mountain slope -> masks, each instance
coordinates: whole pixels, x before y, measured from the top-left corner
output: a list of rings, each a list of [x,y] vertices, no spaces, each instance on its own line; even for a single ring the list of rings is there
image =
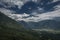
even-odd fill
[[[24,27],[23,26],[14,20],[12,19],[0,12],[0,25],[3,25],[10,28],[20,29]]]

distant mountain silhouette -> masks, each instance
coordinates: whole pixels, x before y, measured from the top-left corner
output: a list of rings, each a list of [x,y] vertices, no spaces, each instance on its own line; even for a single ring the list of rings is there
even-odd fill
[[[45,21],[35,22],[29,22],[25,23],[27,22],[22,22],[21,20],[21,22],[25,27],[26,28],[36,29],[47,28],[55,29],[60,30],[60,22],[59,21],[51,20],[43,20]]]

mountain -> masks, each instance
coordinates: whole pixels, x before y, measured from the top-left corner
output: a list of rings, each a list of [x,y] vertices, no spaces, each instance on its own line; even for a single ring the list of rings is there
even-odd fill
[[[9,28],[21,29],[24,27],[19,23],[12,19],[0,12],[0,19],[1,17],[0,21],[0,25],[3,25]]]
[[[60,30],[60,22],[55,20],[43,20],[45,21],[35,22],[27,22],[27,23],[23,21],[19,22],[23,24],[25,28],[30,29],[45,29],[43,28],[49,29],[47,28],[52,29]]]

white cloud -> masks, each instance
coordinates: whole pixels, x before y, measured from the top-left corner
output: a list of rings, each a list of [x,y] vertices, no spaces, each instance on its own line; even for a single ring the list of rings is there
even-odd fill
[[[17,0],[15,1],[11,1],[16,5],[18,5],[19,10],[23,4],[24,6],[24,2],[22,1]]]
[[[44,20],[51,20],[57,17],[60,17],[60,9],[58,10],[57,10],[50,12],[39,14],[35,13],[34,16],[29,17],[27,17],[31,15],[29,14],[25,14],[27,13],[21,14],[11,14],[15,12],[13,11],[2,8],[0,8],[0,11],[4,13],[4,14],[17,21],[23,21],[21,20],[28,22],[38,22]],[[25,17],[27,18],[24,18]]]
[[[37,14],[33,16],[29,17],[27,17],[31,15],[27,14],[14,14],[10,15],[11,18],[16,20],[17,21],[22,21],[22,20],[27,22],[31,22],[29,21],[34,22],[38,22],[44,20],[51,20],[55,18],[56,17],[60,17],[60,10],[58,10],[56,11],[50,12],[41,14]],[[23,18],[26,17],[28,18]]]
[[[58,10],[56,11],[51,12],[40,14],[38,14],[34,15],[38,17],[30,17],[23,20],[29,22],[29,21],[36,22],[38,22],[44,20],[52,19],[56,17],[60,17],[60,10]]]
[[[7,3],[7,4],[12,6],[17,5],[19,9],[20,8],[21,8],[22,5],[24,5],[24,1],[20,0],[0,0],[0,2],[4,2]]]
[[[60,0],[53,0],[53,2],[60,1]]]
[[[1,12],[8,16],[12,15],[12,13],[16,13],[15,12],[4,8],[0,8],[0,12]]]

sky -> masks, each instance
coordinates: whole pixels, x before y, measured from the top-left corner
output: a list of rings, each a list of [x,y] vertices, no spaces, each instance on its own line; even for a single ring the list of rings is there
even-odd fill
[[[60,17],[60,5],[56,5],[56,6],[54,6],[55,9],[54,9],[54,11],[50,11],[50,12],[39,13],[38,11],[42,11],[43,12],[44,11],[43,8],[38,7],[38,9],[32,12],[31,14],[23,13],[23,14],[15,14],[17,12],[13,11],[14,10],[6,9],[7,7],[11,7],[16,5],[18,5],[18,8],[21,9],[22,6],[24,5],[28,0],[26,0],[25,1],[23,0],[23,1],[20,1],[20,0],[12,0],[12,1],[11,0],[7,0],[7,1],[6,0],[4,1],[4,0],[2,0],[3,2],[1,2],[1,0],[0,0],[0,4],[1,4],[5,6],[3,8],[0,8],[0,11],[9,17],[17,21],[22,21],[22,20],[26,22],[39,22],[39,21],[43,21],[43,20],[53,20],[54,18]],[[7,6],[2,3],[5,2],[8,3],[9,5]],[[54,2],[58,0],[54,0]],[[32,13],[32,16],[31,16]],[[36,0],[35,1],[36,2]],[[33,1],[34,1],[34,0]],[[10,2],[11,1],[11,2]],[[11,3],[11,4],[10,4]],[[43,10],[43,11],[42,11]]]

